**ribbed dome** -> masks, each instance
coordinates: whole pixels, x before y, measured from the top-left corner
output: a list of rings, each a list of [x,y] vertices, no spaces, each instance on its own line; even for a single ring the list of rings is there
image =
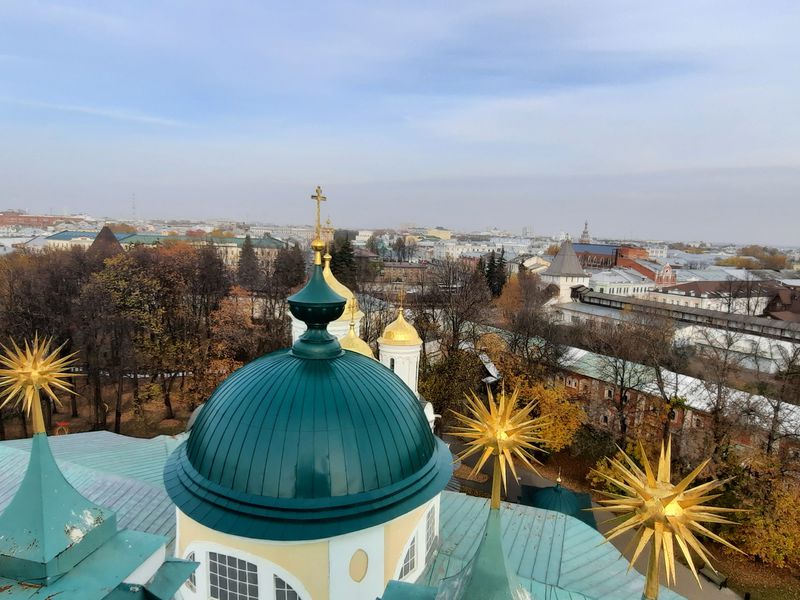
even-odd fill
[[[408,512],[442,491],[451,474],[451,455],[442,442],[434,438],[416,398],[398,376],[375,360],[348,351],[331,360],[313,360],[295,356],[285,349],[258,359],[235,372],[213,393],[194,424],[188,441],[171,456],[164,476],[171,496],[182,512],[216,530],[249,537],[279,540],[316,539],[363,529]]]
[[[398,315],[396,319],[385,328],[383,334],[378,340],[379,344],[392,345],[414,345],[421,344],[422,341],[414,327],[406,321],[403,312],[403,308],[398,308]]]

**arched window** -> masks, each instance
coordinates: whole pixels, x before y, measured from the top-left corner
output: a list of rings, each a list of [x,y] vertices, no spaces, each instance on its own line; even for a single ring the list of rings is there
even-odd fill
[[[215,600],[259,600],[259,593],[257,569],[255,564],[230,556],[214,552],[209,552],[209,597]]]
[[[399,575],[399,579],[403,579],[415,570],[416,566],[416,534],[411,540],[403,560]]]
[[[390,369],[393,371],[395,371],[395,360],[394,358],[390,358]]]
[[[436,522],[435,507],[431,507],[426,516],[426,562],[430,564],[430,557],[436,541],[437,537]]]
[[[275,596],[275,600],[301,600],[300,595],[287,583],[282,579],[276,575],[274,575]]]
[[[193,592],[196,591],[196,571],[193,571],[187,580],[185,584],[188,589]],[[195,561],[195,552],[191,552],[186,555],[186,560],[193,562]]]

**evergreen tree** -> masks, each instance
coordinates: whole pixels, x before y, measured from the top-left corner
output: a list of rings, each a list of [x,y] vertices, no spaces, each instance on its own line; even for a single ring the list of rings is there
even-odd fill
[[[501,251],[496,264],[495,284],[496,290],[495,296],[500,296],[507,281],[507,265],[504,253],[504,248],[501,247]]]
[[[484,273],[489,288],[493,296],[497,296],[495,284],[496,284],[497,270],[496,256],[494,250],[492,250],[489,256]]]
[[[331,251],[331,270],[338,280],[346,285],[351,286],[355,284],[356,268],[354,251],[351,243],[349,237],[344,237],[335,244]]]
[[[253,291],[257,287],[259,280],[259,264],[250,235],[247,235],[242,246],[238,263],[237,280],[239,284],[246,289]]]
[[[297,286],[305,280],[305,262],[303,254],[298,245],[296,244],[290,249],[286,248],[279,250],[275,261],[274,276],[278,284],[284,288],[291,289]]]

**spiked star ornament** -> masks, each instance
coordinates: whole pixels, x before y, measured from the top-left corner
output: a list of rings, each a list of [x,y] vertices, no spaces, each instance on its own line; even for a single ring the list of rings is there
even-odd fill
[[[735,550],[742,552],[731,544],[705,527],[703,523],[735,523],[720,515],[741,510],[709,506],[705,503],[721,495],[708,493],[725,484],[728,480],[715,480],[690,488],[690,485],[708,463],[710,459],[704,461],[675,486],[671,481],[671,439],[664,448],[663,442],[655,475],[640,441],[639,445],[644,471],[620,448],[620,452],[626,465],[614,458],[609,459],[614,475],[593,472],[618,488],[622,493],[595,490],[607,498],[600,501],[602,507],[591,510],[606,510],[619,515],[610,521],[622,521],[606,534],[607,542],[632,529],[635,533],[625,553],[636,547],[630,562],[629,570],[648,543],[652,541],[648,565],[644,599],[656,600],[658,596],[660,563],[662,555],[668,585],[675,582],[675,563],[674,542],[678,545],[698,584],[702,588],[691,553],[692,549],[704,563],[710,566],[711,555],[697,537],[697,533]]]
[[[44,433],[44,423],[40,399],[40,390],[44,392],[59,405],[61,404],[54,391],[58,390],[73,393],[68,378],[74,375],[67,370],[74,362],[75,353],[59,358],[59,353],[64,344],[51,351],[51,339],[39,339],[37,335],[31,345],[26,339],[23,350],[12,340],[12,349],[0,344],[4,353],[0,357],[0,409],[12,402],[20,403],[28,416],[32,416],[34,433]]]
[[[490,388],[488,392],[488,407],[474,394],[466,396],[467,415],[453,411],[459,424],[451,430],[454,435],[466,440],[466,448],[458,454],[461,460],[480,453],[480,456],[472,471],[473,476],[479,473],[490,457],[494,456],[491,508],[500,509],[500,483],[502,479],[503,488],[507,489],[506,469],[508,465],[516,478],[515,458],[536,473],[535,464],[542,464],[534,457],[533,452],[541,449],[540,445],[545,441],[540,435],[548,420],[546,417],[531,417],[532,412],[536,406],[536,402],[531,402],[517,410],[518,387],[509,398],[503,388],[496,403]]]

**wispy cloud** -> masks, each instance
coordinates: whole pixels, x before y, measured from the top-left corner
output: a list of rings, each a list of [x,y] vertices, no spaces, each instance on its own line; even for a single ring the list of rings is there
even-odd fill
[[[187,127],[185,122],[131,110],[77,105],[63,104],[0,97],[0,102],[29,108],[87,115],[107,119],[167,127]]]

